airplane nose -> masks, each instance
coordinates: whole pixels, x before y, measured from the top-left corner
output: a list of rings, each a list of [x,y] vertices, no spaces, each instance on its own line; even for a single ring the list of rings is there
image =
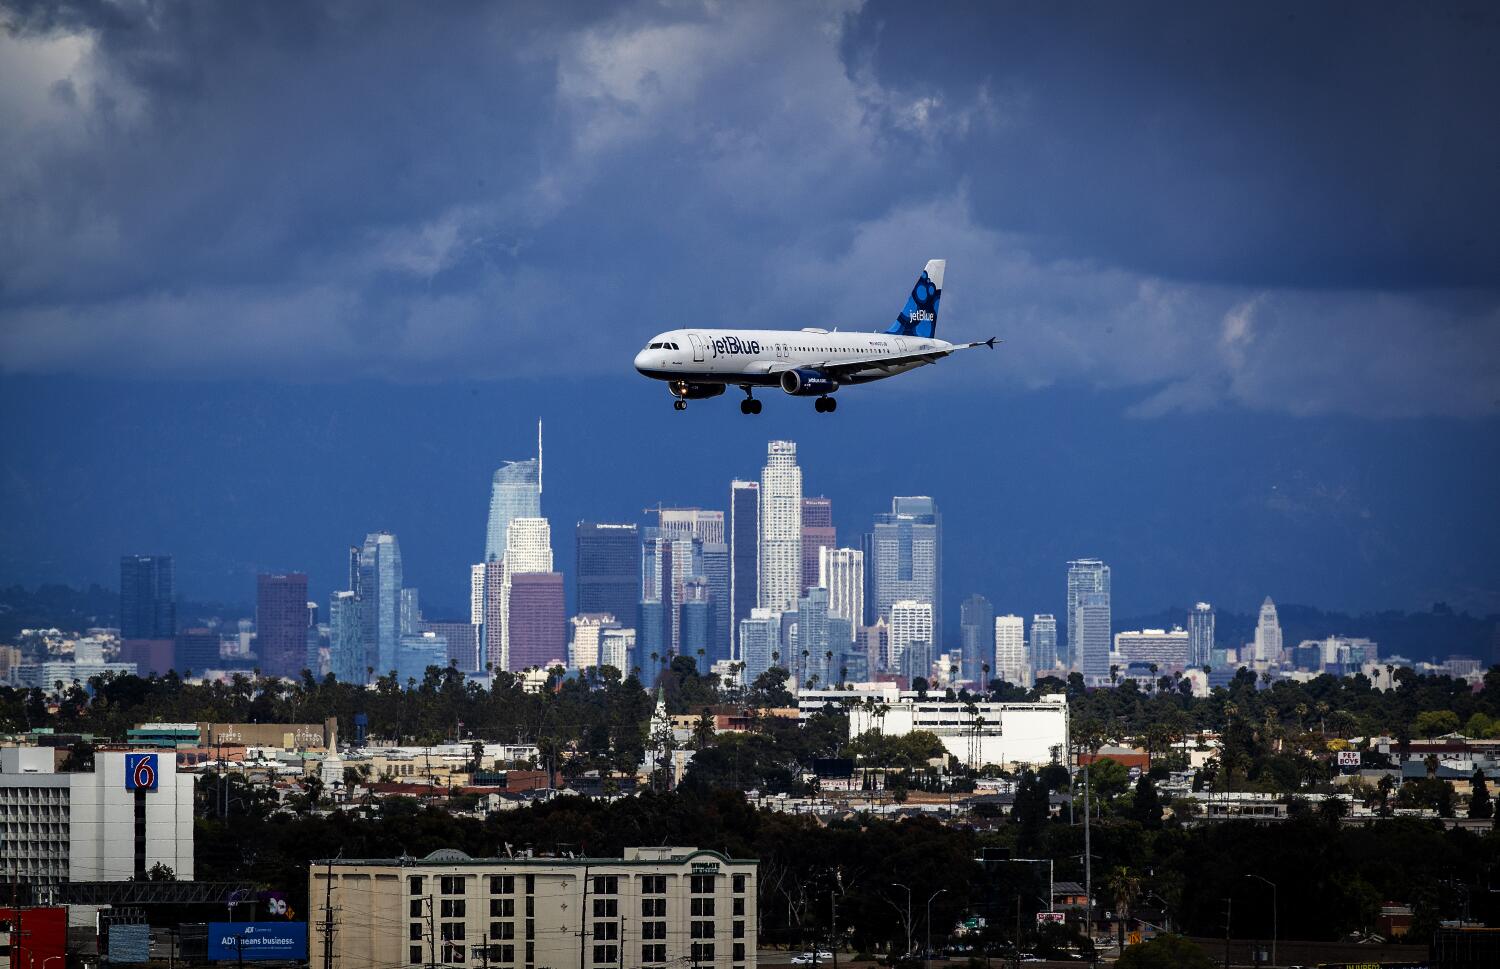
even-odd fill
[[[646,350],[642,350],[634,357],[634,367],[639,372],[644,372],[649,366],[648,354]]]

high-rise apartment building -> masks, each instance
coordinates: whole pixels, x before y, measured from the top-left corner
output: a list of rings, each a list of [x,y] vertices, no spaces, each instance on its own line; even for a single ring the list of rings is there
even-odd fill
[[[1071,668],[1082,670],[1083,664],[1081,647],[1083,630],[1082,624],[1082,600],[1085,595],[1098,594],[1103,596],[1106,611],[1109,605],[1111,579],[1109,566],[1097,559],[1080,559],[1068,562],[1067,589],[1067,637],[1066,650]],[[1104,664],[1107,673],[1109,629],[1104,632],[1105,651]]]
[[[402,563],[398,541],[392,533],[382,531],[368,534],[360,551],[358,592],[365,657],[364,666],[373,668],[377,677],[395,671],[401,631],[400,592],[403,585]]]
[[[886,620],[882,618],[872,625],[859,627],[855,632],[855,651],[864,655],[866,670],[866,678],[878,672],[896,672],[889,666],[890,648],[890,629]]]
[[[128,555],[121,557],[120,601],[120,635],[122,640],[171,640],[176,634],[175,594],[175,577],[172,555]]]
[[[266,676],[297,678],[307,663],[307,577],[304,573],[257,574],[256,621],[256,642],[260,668]]]
[[[993,622],[994,642],[994,657],[992,665],[992,677],[1019,686],[1030,687],[1032,678],[1026,652],[1026,642],[1023,617],[1015,615],[1003,615],[995,618]]]
[[[1190,661],[1190,634],[1179,627],[1169,631],[1158,629],[1147,629],[1136,631],[1124,631],[1114,635],[1115,652],[1128,664],[1156,665],[1158,675],[1186,669]]]
[[[1262,604],[1255,633],[1253,662],[1258,666],[1263,667],[1280,660],[1283,646],[1283,639],[1277,611],[1271,597],[1267,596]]]
[[[802,567],[801,545],[802,511],[802,475],[796,461],[796,443],[789,441],[772,441],[768,443],[767,460],[760,480],[758,513],[760,532],[758,561],[760,606],[775,611],[794,610],[801,591]]]
[[[1215,636],[1215,613],[1211,604],[1204,602],[1198,602],[1188,616],[1189,649],[1187,662],[1190,666],[1200,668],[1210,664],[1213,651],[1216,647]]]
[[[572,616],[569,622],[571,632],[568,663],[569,669],[582,670],[601,665],[600,657],[603,632],[607,629],[617,629],[621,626],[611,613],[586,613]]]
[[[995,676],[995,619],[993,606],[985,596],[975,594],[962,602],[960,608],[960,640],[963,678],[977,684],[982,688],[987,688],[987,678],[984,667],[990,667],[989,677]]]
[[[867,588],[867,595],[873,596],[875,616],[888,617],[891,607],[898,601],[926,602],[933,608],[931,644],[941,644],[942,627],[940,615],[942,587],[941,556],[941,517],[933,498],[922,496],[899,496],[892,499],[892,512],[876,515],[867,552],[871,557],[873,589]]]
[[[892,670],[903,671],[907,668],[903,658],[909,644],[920,641],[930,649],[933,639],[933,603],[916,600],[901,600],[892,604],[889,615],[890,634],[888,663]],[[927,676],[926,671],[915,675]]]
[[[497,561],[503,557],[508,546],[508,532],[510,523],[518,518],[541,518],[542,470],[542,426],[539,420],[537,458],[518,461],[508,461],[494,472],[486,535],[485,562]]]
[[[469,622],[477,627],[483,626],[484,616],[484,593],[486,565],[482,563],[471,564],[470,581],[470,599]]]
[[[827,589],[829,594],[829,616],[850,621],[851,627],[863,624],[864,608],[864,557],[861,550],[850,548],[821,548],[817,586]]]
[[[748,618],[758,602],[759,482],[735,480],[731,482],[729,534],[731,572],[730,577],[730,626],[735,657],[740,657],[738,634],[740,620]]]
[[[718,657],[714,642],[716,628],[714,603],[708,582],[701,577],[691,577],[684,583],[682,600],[679,610],[679,639],[677,654],[691,659],[696,663],[700,675],[706,674]]]
[[[814,586],[799,600],[797,609],[798,635],[798,654],[792,658],[798,682],[804,686],[815,678],[815,684],[826,685],[830,682],[830,672],[839,658],[833,652],[829,626],[829,595],[827,589]]]
[[[802,591],[818,586],[821,554],[824,549],[833,549],[837,546],[836,533],[832,520],[831,499],[821,496],[803,498],[802,503],[802,523],[801,546],[802,568]]]
[[[636,649],[636,630],[632,628],[622,628],[606,627],[601,630],[599,650],[599,667],[611,667],[620,672],[622,676],[629,675],[632,669],[632,657]]]
[[[1057,621],[1053,614],[1033,614],[1029,643],[1029,651],[1034,675],[1040,677],[1056,671],[1058,663],[1058,650]]]
[[[608,614],[623,628],[634,628],[636,610],[641,590],[640,534],[635,524],[622,524],[579,522],[575,529],[576,548],[575,615]]]
[[[400,591],[400,630],[402,636],[420,634],[422,618],[421,614],[419,590],[415,588],[403,587]]]

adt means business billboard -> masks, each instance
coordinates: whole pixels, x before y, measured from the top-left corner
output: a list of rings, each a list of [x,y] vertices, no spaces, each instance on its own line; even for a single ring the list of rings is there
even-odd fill
[[[213,922],[208,925],[208,959],[231,961],[306,960],[308,953],[307,922]]]

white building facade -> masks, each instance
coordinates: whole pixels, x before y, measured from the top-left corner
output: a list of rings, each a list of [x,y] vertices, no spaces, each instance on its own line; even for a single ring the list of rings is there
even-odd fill
[[[947,752],[969,767],[978,768],[989,765],[1005,768],[1066,763],[1068,751],[1068,707],[1065,694],[1048,695],[1036,703],[1007,703],[985,702],[970,704],[957,701],[919,699],[918,695],[906,690],[892,703],[884,696],[849,706],[849,734],[851,739],[871,730],[896,738],[919,730],[937,734]]]
[[[913,600],[901,600],[891,605],[890,614],[889,655],[886,660],[886,668],[891,671],[901,671],[907,650],[912,643],[924,643],[928,648],[932,647],[933,627],[933,603]],[[928,675],[925,671],[914,675]]]
[[[802,476],[796,461],[796,443],[789,441],[770,441],[768,445],[767,462],[762,472],[759,491],[759,521],[760,539],[758,551],[759,607],[780,612],[793,611],[801,594]]]
[[[46,899],[54,888],[66,882],[132,880],[163,864],[181,881],[194,877],[194,775],[178,773],[173,752],[96,751],[93,772],[58,773],[54,768],[54,748],[16,747],[0,749],[0,870]],[[127,759],[135,770],[127,775]]]
[[[859,626],[863,621],[865,596],[864,581],[865,557],[861,550],[850,548],[820,548],[819,553],[819,586],[829,591],[829,616],[848,620],[852,626]]]
[[[995,654],[993,662],[992,676],[1018,686],[1029,686],[1033,680],[1027,654],[1024,619],[1016,615],[997,616],[994,622],[995,638]]]

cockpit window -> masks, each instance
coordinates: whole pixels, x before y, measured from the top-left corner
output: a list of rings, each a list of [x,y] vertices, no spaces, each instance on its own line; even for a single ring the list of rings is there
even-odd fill
[[[649,344],[648,349],[653,350],[661,348],[661,343],[654,342]]]
[[[669,343],[667,346],[668,349],[675,350],[680,349],[676,343]]]

